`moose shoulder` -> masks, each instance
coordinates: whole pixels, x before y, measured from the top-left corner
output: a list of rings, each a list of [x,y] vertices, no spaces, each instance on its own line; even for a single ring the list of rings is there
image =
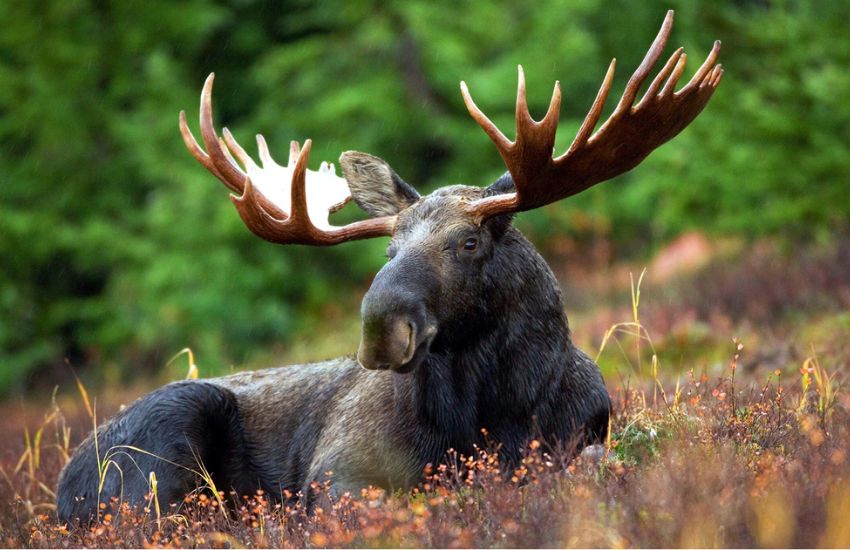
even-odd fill
[[[592,107],[567,153],[551,158],[561,97],[557,83],[545,119],[536,123],[527,112],[523,73],[519,73],[516,141],[510,142],[476,106],[462,83],[463,98],[471,114],[495,144],[509,171],[489,187],[447,186],[423,197],[380,159],[363,153],[345,152],[340,158],[344,179],[325,163],[317,173],[306,169],[311,143],[292,144],[289,164],[281,166],[272,161],[264,140],[258,137],[262,168],[255,163],[225,128],[220,139],[212,123],[212,74],[201,94],[201,135],[205,150],[195,141],[181,112],[181,131],[192,156],[237,194],[231,197],[240,216],[252,232],[270,242],[331,245],[354,239],[390,236],[386,262],[361,302],[362,337],[357,355],[315,364],[283,367],[206,380],[173,383],[146,395],[115,416],[82,443],[60,476],[57,498],[58,516],[67,521],[94,517],[99,501],[120,494],[133,505],[145,502],[150,472],[157,472],[159,500],[175,502],[198,485],[200,464],[219,488],[250,494],[260,488],[273,497],[310,493],[310,483],[331,473],[331,492],[354,491],[369,484],[398,489],[416,484],[426,464],[439,462],[450,447],[466,454],[483,441],[482,429],[501,446],[501,456],[511,464],[531,437],[540,437],[551,445],[577,449],[606,435],[610,401],[597,366],[572,343],[556,279],[543,259],[512,224],[512,214],[558,201],[633,168],[654,149],[677,134],[699,114],[721,79],[722,69],[716,64],[719,42],[688,84],[675,92],[686,58],[679,48],[665,64],[638,102],[636,95],[663,51],[673,23],[671,11],[611,117],[594,133],[613,78],[613,62]],[[327,216],[352,198],[371,218],[341,227],[331,226]],[[101,468],[107,453],[117,468]]]

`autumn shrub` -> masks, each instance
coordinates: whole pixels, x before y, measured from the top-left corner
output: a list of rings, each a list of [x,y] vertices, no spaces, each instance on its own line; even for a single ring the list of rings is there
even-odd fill
[[[843,374],[807,360],[796,374],[772,373],[762,380],[736,378],[737,359],[733,358],[722,375],[715,377],[689,372],[687,379],[659,394],[654,380],[636,378],[630,389],[614,388],[611,434],[605,445],[576,457],[568,450],[557,451],[538,439],[531,440],[521,462],[511,469],[500,463],[497,444],[466,457],[449,450],[443,463],[428,466],[418,488],[390,493],[372,487],[331,499],[327,484],[313,484],[318,497],[311,513],[289,495],[213,493],[202,488],[177,503],[157,502],[154,492],[144,509],[133,509],[116,498],[104,498],[97,523],[80,528],[59,523],[55,518],[52,489],[72,443],[81,435],[67,432],[68,422],[58,405],[52,407],[36,433],[23,438],[11,423],[3,423],[4,437],[22,439],[21,455],[3,454],[0,500],[0,538],[3,545],[35,547],[196,546],[233,547],[399,547],[696,546],[825,546],[850,544],[843,514],[850,497],[848,400],[839,387]],[[76,414],[85,418],[88,414],[82,406]]]

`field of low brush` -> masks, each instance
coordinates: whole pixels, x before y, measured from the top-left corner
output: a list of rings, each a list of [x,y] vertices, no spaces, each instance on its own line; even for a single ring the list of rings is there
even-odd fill
[[[148,507],[132,510],[117,499],[104,499],[99,520],[85,529],[59,523],[55,518],[53,493],[59,471],[77,443],[100,421],[144,390],[91,391],[71,385],[43,403],[23,402],[0,404],[0,546],[49,547],[196,546],[293,547],[671,547],[850,546],[850,395],[841,390],[848,374],[850,319],[843,304],[849,297],[845,264],[850,253],[836,256],[796,258],[785,264],[770,252],[731,264],[713,263],[679,286],[675,298],[662,293],[662,286],[644,282],[641,301],[637,276],[609,310],[597,304],[580,313],[578,340],[602,365],[613,403],[609,437],[603,447],[574,459],[571,453],[545,452],[541,441],[530,440],[523,463],[509,472],[499,465],[498,448],[480,449],[472,457],[448,453],[445,462],[423,472],[423,482],[412,491],[389,494],[374,487],[333,500],[326,494],[309,516],[299,505],[282,505],[270,494],[239,495],[202,489],[178,503],[159,502],[153,477]]]

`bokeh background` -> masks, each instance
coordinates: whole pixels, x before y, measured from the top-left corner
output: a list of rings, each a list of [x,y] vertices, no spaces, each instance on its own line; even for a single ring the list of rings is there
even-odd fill
[[[525,65],[532,114],[542,116],[557,78],[565,89],[557,148],[566,148],[590,104],[612,56],[618,58],[618,73],[607,113],[654,36],[668,8],[677,10],[669,51],[682,44],[690,55],[686,78],[696,70],[716,37],[723,40],[724,81],[706,110],[685,132],[649,157],[638,169],[560,204],[519,216],[517,223],[556,265],[584,265],[595,271],[612,270],[616,261],[644,262],[683,233],[695,230],[708,242],[771,243],[792,263],[808,250],[842,246],[850,218],[850,39],[850,11],[842,0],[800,1],[741,0],[733,2],[653,1],[424,2],[184,1],[7,1],[0,3],[0,396],[68,383],[71,365],[90,385],[159,377],[177,351],[190,347],[204,375],[292,360],[318,359],[356,349],[359,299],[384,259],[384,238],[324,249],[266,244],[246,231],[227,198],[227,191],[187,154],[177,130],[177,113],[184,108],[195,126],[199,91],[208,72],[216,71],[215,116],[246,146],[261,132],[284,160],[290,139],[314,138],[313,168],[351,148],[381,156],[422,192],[447,183],[488,184],[505,170],[494,148],[463,108],[457,82],[466,80],[477,102],[504,129],[512,128],[517,63]],[[566,288],[568,310],[585,306],[580,292]],[[338,219],[358,216],[352,205]],[[740,283],[753,285],[739,268]]]

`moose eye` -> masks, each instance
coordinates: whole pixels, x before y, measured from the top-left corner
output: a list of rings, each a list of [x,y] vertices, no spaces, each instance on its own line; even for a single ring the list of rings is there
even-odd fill
[[[478,239],[473,237],[469,237],[462,245],[462,249],[467,252],[473,252],[477,250],[478,246]]]

